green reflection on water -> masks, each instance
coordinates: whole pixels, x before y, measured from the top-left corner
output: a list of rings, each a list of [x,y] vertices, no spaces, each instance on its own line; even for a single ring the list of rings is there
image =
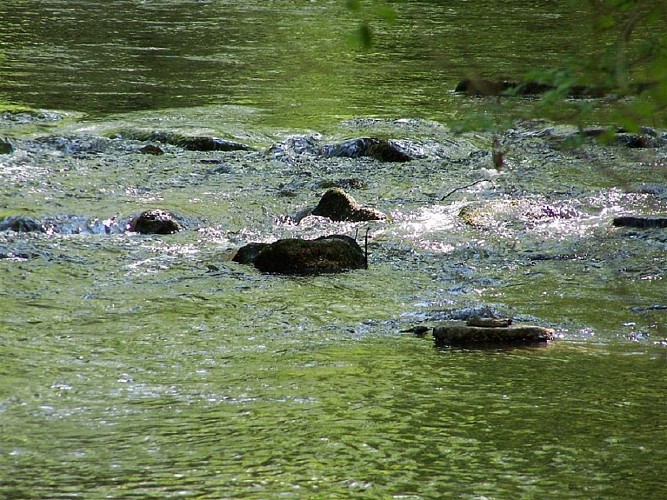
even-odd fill
[[[395,5],[399,21],[389,24],[374,20],[375,44],[369,52],[351,49],[345,41],[358,23],[358,14],[350,13],[341,1],[309,2],[183,2],[134,2],[119,0],[104,3],[104,20],[94,15],[100,8],[96,2],[42,2],[37,9],[33,3],[10,0],[0,6],[0,34],[4,55],[0,62],[5,78],[0,84],[1,99],[40,108],[75,110],[97,115],[122,112],[213,105],[243,105],[265,110],[266,124],[283,127],[320,128],[343,118],[363,116],[420,117],[448,121],[463,121],[472,113],[493,110],[494,104],[484,101],[467,101],[451,94],[458,80],[469,75],[518,78],[536,68],[561,67],[601,50],[605,43],[593,32],[590,16],[573,2],[535,2],[518,7],[512,2],[414,2]],[[524,109],[527,116],[537,113],[535,101],[499,105],[498,116]],[[564,117],[579,105],[570,103],[549,111]]]
[[[3,235],[2,247],[27,256],[0,260],[0,496],[11,498],[196,496],[201,497],[413,497],[584,498],[664,498],[667,433],[664,423],[667,362],[663,347],[652,342],[665,336],[664,312],[629,310],[664,300],[660,241],[633,254],[631,237],[610,235],[590,261],[606,265],[586,269],[575,259],[528,263],[507,241],[477,241],[485,236],[453,224],[428,234],[434,249],[404,228],[380,233],[371,269],[334,277],[299,279],[260,276],[252,270],[224,262],[223,254],[251,237],[268,237],[280,229],[271,217],[311,204],[319,194],[301,170],[260,158],[223,156],[233,167],[229,174],[206,177],[201,155],[178,152],[151,159],[112,153],[73,155],[38,151],[4,179],[2,214],[21,212],[38,216],[125,217],[154,203],[190,214],[209,230],[159,238],[124,235]],[[511,2],[413,2],[399,6],[399,25],[376,27],[377,50],[354,53],[343,42],[356,21],[336,2],[108,2],[101,17],[96,2],[7,2],[0,4],[1,99],[36,106],[91,112],[99,123],[26,123],[17,135],[103,133],[129,125],[236,137],[262,148],[289,131],[313,128],[339,137],[380,130],[340,126],[340,118],[367,116],[427,116],[446,121],[489,109],[489,103],[452,96],[451,89],[464,72],[519,74],[539,62],[556,64],[582,49],[572,24],[578,13],[546,1],[518,7]],[[398,334],[401,315],[467,301],[449,291],[460,284],[479,288],[470,300],[497,301],[561,325],[592,325],[593,337],[572,332],[549,348],[497,351],[435,350],[431,341]],[[401,169],[391,166],[321,172],[310,166],[316,177],[357,176],[370,181],[361,196],[412,217],[431,202],[424,193],[448,188],[470,173],[427,163]],[[556,163],[525,172],[533,193],[557,191],[564,182],[607,190],[616,183],[655,182],[656,168],[643,160],[610,180],[607,172]],[[280,182],[297,185],[297,198],[274,197]],[[625,253],[647,261],[635,271],[626,269]],[[511,106],[531,108],[531,102],[497,104],[500,116]],[[628,342],[633,320],[646,338]],[[101,121],[107,113],[149,109]],[[543,247],[557,252],[553,234]],[[452,245],[452,252],[437,252],[438,244]],[[561,244],[576,253],[578,240]],[[388,124],[380,134],[400,134]],[[499,286],[482,284],[492,276]],[[536,237],[524,234],[537,250]],[[504,267],[504,254],[515,268]]]
[[[665,409],[659,405],[665,388],[664,354],[630,346],[604,347],[582,344],[565,344],[546,349],[489,352],[434,350],[429,342],[407,337],[374,337],[346,342],[341,334],[335,342],[289,349],[265,352],[222,349],[212,341],[195,352],[182,351],[171,339],[147,343],[140,350],[121,342],[105,359],[73,361],[71,373],[61,370],[57,379],[34,380],[27,392],[4,406],[3,417],[8,437],[3,465],[13,479],[3,486],[4,494],[39,496],[70,491],[101,497],[105,494],[166,495],[175,491],[204,496],[272,496],[287,492],[299,496],[386,496],[411,493],[422,497],[452,495],[616,497],[664,493],[660,474],[667,462],[665,428],[659,424]],[[116,363],[124,363],[129,350],[142,366],[114,370]]]

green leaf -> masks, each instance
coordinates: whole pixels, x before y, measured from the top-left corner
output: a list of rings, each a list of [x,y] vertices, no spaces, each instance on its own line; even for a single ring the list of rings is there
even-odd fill
[[[350,38],[351,45],[364,49],[370,48],[373,44],[373,36],[372,31],[370,27],[366,21],[362,21]]]
[[[388,6],[380,6],[376,8],[375,13],[381,18],[391,23],[395,23],[397,19],[397,15],[394,9]]]

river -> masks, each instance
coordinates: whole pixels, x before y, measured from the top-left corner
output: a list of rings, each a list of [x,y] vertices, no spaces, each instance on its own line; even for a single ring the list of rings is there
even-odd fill
[[[554,65],[580,57],[588,18],[570,2],[421,1],[392,4],[399,18],[393,24],[382,17],[381,2],[362,2],[359,12],[350,12],[342,1],[40,1],[4,0],[0,6],[0,107],[25,106],[43,111],[0,113],[0,138],[12,143],[12,151],[0,155],[0,217],[20,215],[40,220],[46,232],[0,231],[0,498],[659,498],[667,496],[667,298],[664,231],[612,227],[612,217],[629,214],[667,216],[667,152],[665,132],[656,132],[657,147],[629,148],[618,145],[566,145],[577,127],[545,121],[515,120],[497,133],[505,152],[505,170],[496,172],[489,155],[492,133],[478,130],[458,135],[451,130],[473,115],[475,124],[504,123],[507,108],[533,117],[541,103],[531,99],[503,100],[468,98],[451,92],[462,75],[519,75],[538,65]],[[303,277],[265,275],[228,259],[241,244],[288,236],[359,235],[370,229],[370,268],[340,274]],[[485,309],[556,329],[559,338],[545,346],[498,348],[435,347],[431,335],[421,338],[405,331],[416,325],[434,326],[468,311]],[[364,158],[326,158],[298,149],[300,139],[323,145],[365,135],[395,139],[420,157],[402,164]],[[327,186],[338,182],[359,201],[389,214],[389,220],[369,223],[332,222],[310,216],[296,224],[288,216],[315,204]],[[127,137],[139,129],[218,137],[250,145],[251,151],[190,151],[172,144],[158,144],[164,155],[140,154],[145,142]],[[124,230],[128,217],[151,207],[182,214],[188,229],[172,235],[140,235]],[[374,45],[365,50],[348,43],[361,18],[373,26]]]

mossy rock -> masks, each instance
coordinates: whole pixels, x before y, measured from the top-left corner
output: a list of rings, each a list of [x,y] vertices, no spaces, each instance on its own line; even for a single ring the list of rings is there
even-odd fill
[[[235,263],[236,262],[243,264],[253,264],[256,258],[260,252],[270,245],[267,243],[262,243],[254,242],[246,245],[240,248],[236,253],[232,259]]]
[[[128,224],[128,230],[134,232],[145,234],[158,234],[163,235],[176,233],[184,229],[184,225],[179,217],[167,211],[159,209],[155,209],[142,212],[133,217]]]
[[[617,227],[629,227],[646,229],[655,228],[667,228],[667,217],[650,217],[628,216],[621,216],[613,219],[613,225]]]
[[[8,139],[4,138],[0,138],[0,154],[10,154],[14,152],[15,148],[12,142]]]
[[[292,275],[312,275],[326,273],[337,273],[352,269],[367,268],[366,256],[354,239],[344,235],[330,235],[311,240],[296,238],[281,239],[271,244],[251,243],[241,248],[232,260],[241,263],[252,264],[261,272]]]
[[[433,329],[433,334],[436,345],[440,347],[452,345],[475,346],[486,346],[536,344],[545,343],[556,338],[554,330],[536,325],[511,324],[507,327],[489,326],[472,326],[460,321],[451,321]]]
[[[355,222],[375,220],[383,220],[387,218],[385,214],[372,208],[362,206],[350,195],[340,188],[332,188],[325,192],[317,206],[310,214],[318,216],[326,217],[334,221],[348,221]]]

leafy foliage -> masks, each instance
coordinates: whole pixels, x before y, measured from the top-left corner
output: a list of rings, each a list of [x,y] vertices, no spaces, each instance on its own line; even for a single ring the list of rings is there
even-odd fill
[[[633,131],[638,130],[642,125],[667,126],[667,16],[667,0],[589,0],[585,3],[570,0],[573,8],[577,8],[589,20],[590,30],[578,36],[586,37],[586,55],[565,63],[562,67],[535,68],[523,76],[525,80],[547,84],[554,87],[543,95],[535,112],[547,118],[584,124],[604,116],[605,120]],[[367,49],[374,45],[373,23],[381,20],[390,23],[400,22],[391,2],[363,2],[359,0],[346,0],[346,7],[359,18],[360,23],[351,40],[358,47]],[[601,99],[566,100],[573,88],[582,85],[598,89],[607,96]],[[485,114],[472,119],[472,128],[501,128],[507,123],[500,123]],[[492,115],[504,114],[512,108],[498,101],[488,104]],[[474,77],[474,75],[461,75],[461,77]]]

